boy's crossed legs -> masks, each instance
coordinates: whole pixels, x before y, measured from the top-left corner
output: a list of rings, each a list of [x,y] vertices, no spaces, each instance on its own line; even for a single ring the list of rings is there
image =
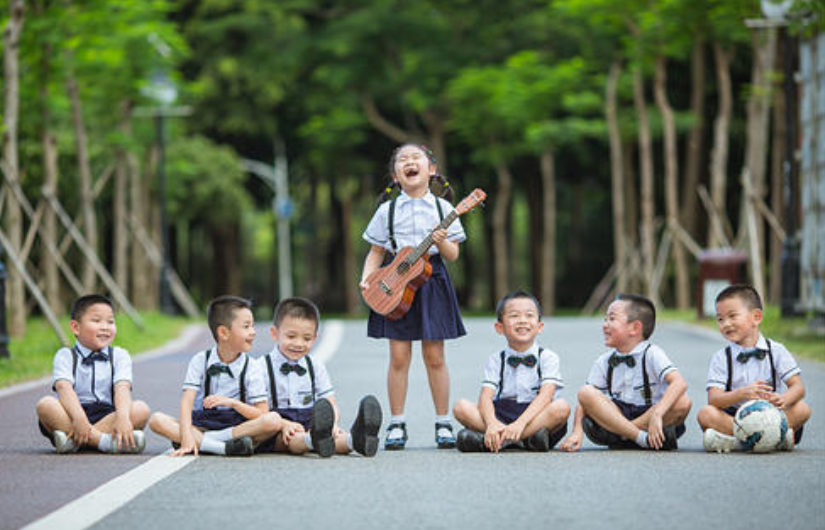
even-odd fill
[[[697,415],[697,419],[705,434],[703,443],[707,451],[727,452],[738,449],[738,442],[733,437],[733,430],[734,424],[733,417],[736,407],[724,410],[712,405],[705,405]],[[788,436],[782,448],[786,450],[790,450],[801,441],[804,423],[810,418],[811,412],[810,406],[803,401],[799,401],[791,406],[782,409],[787,418],[789,431],[792,431],[792,436]],[[725,436],[717,436],[716,433],[720,434]]]
[[[229,428],[228,439],[215,440],[226,443],[210,447],[209,441],[204,448],[204,438],[207,438],[209,433],[216,433],[224,431],[204,431],[192,425],[192,434],[195,442],[200,450],[211,453],[244,456],[248,456],[252,454],[253,447],[273,436],[283,428],[284,420],[276,413],[271,412],[262,415]],[[163,413],[158,412],[153,414],[149,421],[150,428],[155,432],[176,444],[181,444],[180,423],[178,419]],[[251,439],[251,444],[244,443],[243,438]]]

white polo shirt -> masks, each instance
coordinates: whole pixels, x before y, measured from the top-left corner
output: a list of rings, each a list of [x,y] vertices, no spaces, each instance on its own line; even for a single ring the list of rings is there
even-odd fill
[[[415,247],[422,242],[441,221],[436,204],[437,200],[441,205],[441,209],[445,218],[455,209],[446,199],[437,198],[429,191],[421,198],[412,198],[402,191],[396,200],[393,225],[394,235],[398,250],[405,247]],[[383,246],[389,253],[394,251],[390,242],[388,224],[390,201],[386,201],[379,206],[363,234],[363,239],[373,245]],[[456,219],[447,229],[447,240],[462,243],[466,238],[460,219]],[[437,248],[434,244],[428,251],[430,255],[439,253]]]
[[[667,374],[677,369],[661,348],[647,341],[641,341],[629,354],[621,354],[614,349],[600,355],[594,363],[586,382],[607,394],[609,393],[607,378],[610,357],[615,353],[620,356],[632,356],[636,364],[632,368],[623,362],[614,367],[612,375],[612,393],[610,397],[632,405],[645,406],[646,402],[643,394],[644,386],[644,377],[642,371],[642,357],[646,354],[646,366],[653,403],[660,401],[666,390],[668,385],[665,378]]]
[[[728,377],[726,350],[729,346],[731,350],[731,390],[745,387],[756,381],[762,380],[771,383],[772,377],[770,356],[766,355],[763,359],[751,358],[745,363],[741,363],[737,360],[737,356],[746,349],[738,344],[730,342],[727,347],[721,349],[715,353],[711,360],[708,374],[707,389],[719,388],[725,391]],[[777,392],[782,393],[787,390],[787,381],[794,376],[801,373],[801,369],[792,355],[783,344],[770,339],[770,350],[773,357],[776,374]],[[760,334],[755,348],[767,351],[769,347],[768,339]]]
[[[316,359],[309,354],[296,361],[289,359],[281,353],[276,345],[272,351],[259,358],[258,362],[265,381],[270,408],[272,404],[269,374],[265,356],[269,357],[272,363],[274,381],[276,386],[278,402],[276,408],[311,408],[314,404],[312,397],[312,384],[308,368],[307,357],[311,358],[314,373],[315,387],[315,399],[334,396],[334,390],[327,370],[322,362]],[[285,375],[281,371],[281,367],[284,363],[290,366],[299,366],[306,371],[300,376],[294,370]]]
[[[107,347],[102,352],[108,356],[108,361],[95,361],[85,365],[83,360],[92,355],[93,351],[77,342],[73,348],[61,348],[55,355],[53,362],[53,387],[59,380],[65,380],[71,383],[81,404],[93,403],[98,401],[114,405],[113,401],[112,390],[113,385],[121,381],[132,383],[132,362],[127,350],[117,347]],[[114,368],[114,378],[112,378],[112,368]],[[74,356],[77,356],[75,370],[75,361]]]
[[[539,345],[535,343],[525,352],[518,352],[507,346],[504,351],[504,369],[502,375],[501,352],[490,355],[486,364],[482,386],[493,390],[498,393],[500,382],[502,386],[498,399],[514,399],[519,403],[530,403],[536,398],[541,386],[552,384],[556,386],[556,390],[563,388],[564,384],[560,371],[560,364],[558,354],[548,349],[543,349],[539,355]],[[521,364],[515,367],[511,366],[508,362],[509,357],[514,356],[522,359],[529,355],[534,355],[537,359],[537,365],[532,367]],[[539,364],[541,368],[541,379],[539,379]]]
[[[231,374],[221,373],[210,377],[210,384],[209,395],[218,395],[240,400],[240,378],[248,358],[249,359],[245,375],[246,403],[253,405],[267,399],[265,383],[259,365],[243,351],[232,363],[228,364]],[[206,352],[202,351],[195,354],[190,361],[183,386],[183,390],[196,390],[196,397],[193,410],[201,410],[203,406],[204,390],[203,386],[206,375],[205,357]],[[209,366],[223,364],[218,355],[216,346],[209,351]],[[226,407],[217,407],[221,409],[229,409]]]

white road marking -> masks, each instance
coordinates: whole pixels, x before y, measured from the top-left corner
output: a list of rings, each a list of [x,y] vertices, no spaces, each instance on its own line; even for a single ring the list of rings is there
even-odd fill
[[[195,461],[197,457],[188,456],[182,457],[172,457],[165,455],[160,455],[113,479],[74,501],[24,527],[23,530],[52,530],[56,528],[63,530],[80,530],[90,527],[129,502],[150,487]]]
[[[320,343],[314,348],[313,357],[325,364],[332,358],[339,348],[344,335],[344,325],[342,321],[338,320],[330,320],[323,324]]]

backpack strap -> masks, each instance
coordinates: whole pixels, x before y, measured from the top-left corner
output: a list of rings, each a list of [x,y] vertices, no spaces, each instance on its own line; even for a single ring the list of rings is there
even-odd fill
[[[271,398],[271,405],[270,410],[276,410],[278,406],[277,389],[274,374],[274,370],[270,354],[267,354],[263,357],[265,358],[268,372],[270,392]]]
[[[649,408],[652,404],[652,393],[650,385],[649,377],[648,373],[646,369],[646,356],[648,351],[650,347],[650,344],[648,344],[643,354],[642,359],[642,370],[644,387],[643,392],[643,396],[645,399],[645,403]]]
[[[306,358],[308,371],[310,379],[311,384],[312,402],[315,403],[316,399],[315,377],[315,373],[313,365],[311,358],[307,354]]]
[[[247,371],[247,368],[249,364],[249,357],[247,354],[245,362],[240,375],[239,385],[240,395],[240,401],[246,404],[246,384],[245,380]]]
[[[500,365],[499,382],[498,389],[496,397],[496,400],[500,399],[501,394],[503,385],[503,379],[505,363],[505,352],[503,349],[500,353]]]
[[[727,371],[727,378],[725,391],[729,393],[732,389],[732,369],[733,365],[732,360],[732,352],[730,346],[727,346],[725,351],[726,355]]]
[[[770,361],[771,369],[772,387],[774,392],[777,392],[777,377],[774,359],[772,352],[771,340],[766,339],[768,346],[768,356]]]
[[[204,381],[203,397],[206,398],[211,392],[211,377],[208,372],[209,359],[211,352],[210,348],[209,350],[205,350],[204,373],[205,374]]]
[[[393,254],[397,254],[398,248],[395,238],[394,231],[394,225],[395,209],[397,197],[392,199],[389,206],[388,217],[388,229],[389,239],[392,249]]]

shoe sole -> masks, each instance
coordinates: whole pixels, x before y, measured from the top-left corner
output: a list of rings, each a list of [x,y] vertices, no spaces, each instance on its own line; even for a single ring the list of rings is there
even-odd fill
[[[382,421],[382,412],[379,401],[371,395],[364,398],[359,405],[359,411],[355,422],[351,430],[355,450],[364,456],[371,457],[377,453],[379,443],[378,436]]]
[[[461,452],[486,452],[486,447],[483,442],[483,438],[479,441],[474,434],[467,434],[464,429],[458,433],[456,447]]]
[[[333,431],[335,419],[334,414],[334,410],[331,404],[328,400],[322,398],[314,405],[310,427],[310,434],[315,452],[322,458],[327,458],[333,455],[335,450],[335,442],[333,436]]]
[[[253,456],[254,448],[251,438],[247,436],[234,439],[226,442],[226,456],[235,456],[246,457]]]

